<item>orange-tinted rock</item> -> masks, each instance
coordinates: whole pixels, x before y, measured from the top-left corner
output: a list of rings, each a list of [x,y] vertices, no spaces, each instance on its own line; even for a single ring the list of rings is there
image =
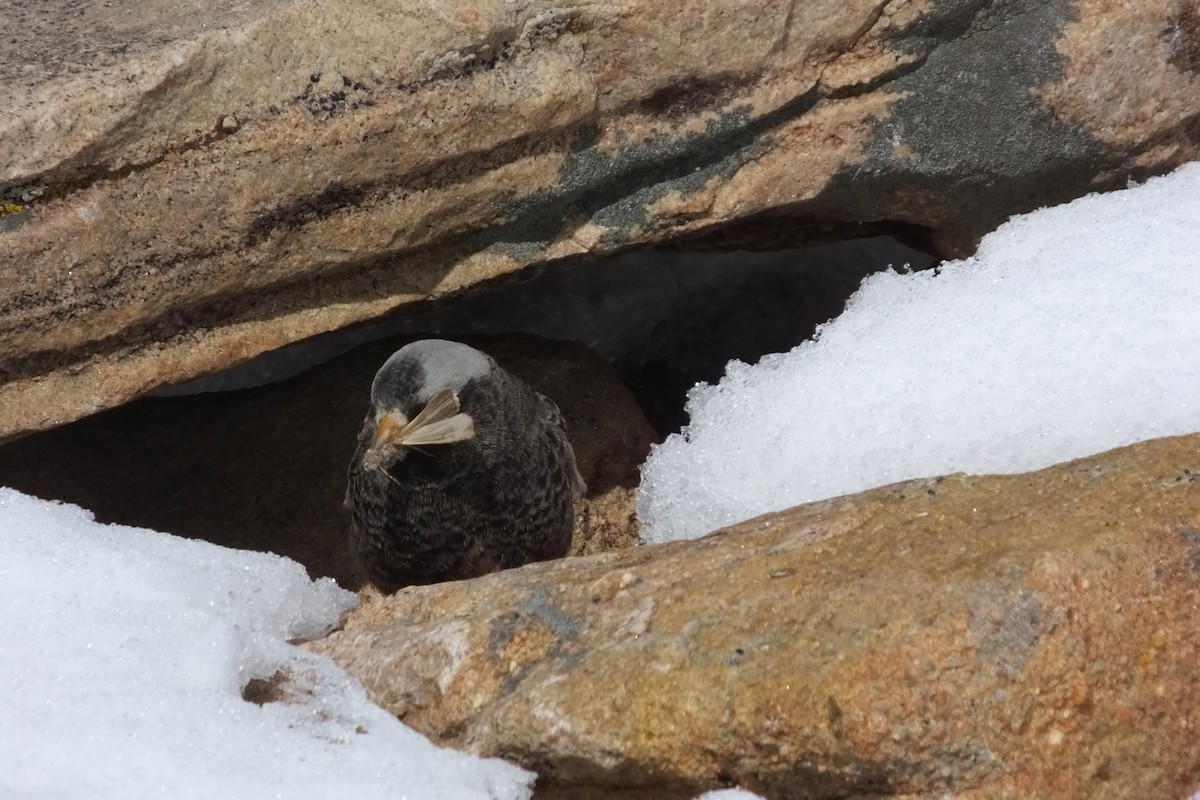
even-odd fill
[[[1200,619],[1200,435],[1148,442],[1030,474],[917,480],[764,516],[700,539],[527,567],[468,582],[408,589],[353,612],[344,629],[313,645],[362,680],[373,699],[442,744],[512,759],[536,770],[563,797],[575,786],[683,797],[729,783],[775,798],[887,796],[1182,798],[1200,783],[1193,731],[1200,713],[1200,682],[1195,680]]]

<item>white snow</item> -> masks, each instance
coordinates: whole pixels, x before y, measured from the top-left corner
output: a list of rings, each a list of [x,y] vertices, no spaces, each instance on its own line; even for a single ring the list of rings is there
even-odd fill
[[[732,361],[717,386],[699,385],[689,395],[690,425],[655,449],[643,469],[638,508],[649,541],[697,536],[768,511],[910,478],[955,472],[1022,472],[1146,439],[1200,431],[1200,162],[1145,184],[1016,217],[985,238],[975,257],[946,264],[938,272],[880,273],[867,279],[841,316],[820,329],[817,339],[752,366]]]
[[[0,603],[8,630],[0,645],[0,798],[339,798],[528,799],[534,776],[510,764],[440,749],[367,700],[361,687],[330,662],[287,643],[327,633],[356,600],[328,579],[311,582],[299,564],[278,556],[233,550],[141,529],[98,524],[81,508],[38,500],[0,488]],[[251,678],[270,678],[278,669],[293,674],[298,702],[257,705],[242,699],[242,689]]]

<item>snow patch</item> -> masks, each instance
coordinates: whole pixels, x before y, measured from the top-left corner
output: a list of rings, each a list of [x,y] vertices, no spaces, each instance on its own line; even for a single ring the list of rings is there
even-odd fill
[[[1200,224],[1200,162],[1141,185],[1016,217],[985,238],[975,257],[943,265],[939,270],[905,274],[886,272],[868,277],[840,317],[821,328],[816,337],[785,354],[768,355],[754,366],[732,361],[718,385],[699,385],[689,394],[690,425],[655,448],[643,469],[638,506],[649,542],[693,537],[769,511],[911,478],[956,472],[1016,474],[1150,438],[1200,431]]]
[[[77,507],[39,500],[0,488],[0,602],[11,630],[0,642],[0,797],[209,797],[422,798],[513,800],[530,797],[533,775],[512,765],[440,749],[368,701],[361,687],[329,661],[288,643],[325,635],[355,603],[355,596],[328,579],[312,582],[298,563],[270,554],[237,551],[141,529],[95,523],[91,514]],[[247,702],[242,691],[253,680],[274,684],[290,702]]]

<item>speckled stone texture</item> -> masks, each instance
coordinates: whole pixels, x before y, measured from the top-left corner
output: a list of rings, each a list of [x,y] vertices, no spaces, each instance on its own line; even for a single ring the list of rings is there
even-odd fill
[[[362,680],[372,698],[441,743],[514,760],[541,773],[546,796],[622,797],[636,790],[658,797],[692,797],[701,790],[734,783],[770,798],[922,797],[1184,798],[1200,784],[1198,630],[1200,623],[1200,435],[1152,441],[1025,475],[939,478],[907,482],[760,517],[701,539],[528,567],[468,582],[407,590],[354,611],[343,629],[312,645]]]
[[[121,4],[51,0],[0,8],[6,50],[0,65],[0,336],[0,438],[51,427],[119,404],[156,386],[202,375],[288,343],[537,265],[591,259],[635,245],[686,239],[694,246],[785,243],[899,227],[953,255],[969,252],[978,236],[1009,215],[1167,169],[1197,155],[1200,27],[1193,4],[1166,0],[892,1],[695,0],[683,3],[396,0],[270,0]]]
[[[284,382],[257,388],[180,397],[147,398],[58,429],[28,436],[0,447],[0,483],[39,496],[77,503],[93,511],[101,521],[143,526],[239,548],[275,552],[304,563],[312,576],[331,576],[348,588],[359,588],[363,579],[348,550],[349,517],[342,507],[347,471],[375,372],[408,338],[366,345]],[[581,346],[531,338],[480,338],[469,340],[560,405],[588,492],[578,504],[572,553],[591,553],[627,547],[639,540],[634,494],[638,470],[655,435],[633,399],[600,358]]]

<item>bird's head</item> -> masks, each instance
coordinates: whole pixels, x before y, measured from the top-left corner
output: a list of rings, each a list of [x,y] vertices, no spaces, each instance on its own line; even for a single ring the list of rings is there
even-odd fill
[[[459,392],[468,382],[485,378],[494,364],[488,356],[463,344],[441,340],[421,340],[402,347],[377,371],[371,393],[374,428],[361,465],[368,470],[385,470],[402,457],[408,448],[434,447],[469,440],[476,434],[473,418],[460,409]]]
[[[399,458],[407,448],[442,445],[465,441],[474,437],[474,423],[470,416],[459,411],[458,397],[448,388],[436,393],[411,420],[399,409],[382,410],[377,413],[373,437],[363,459],[363,466],[368,469],[384,469]]]

